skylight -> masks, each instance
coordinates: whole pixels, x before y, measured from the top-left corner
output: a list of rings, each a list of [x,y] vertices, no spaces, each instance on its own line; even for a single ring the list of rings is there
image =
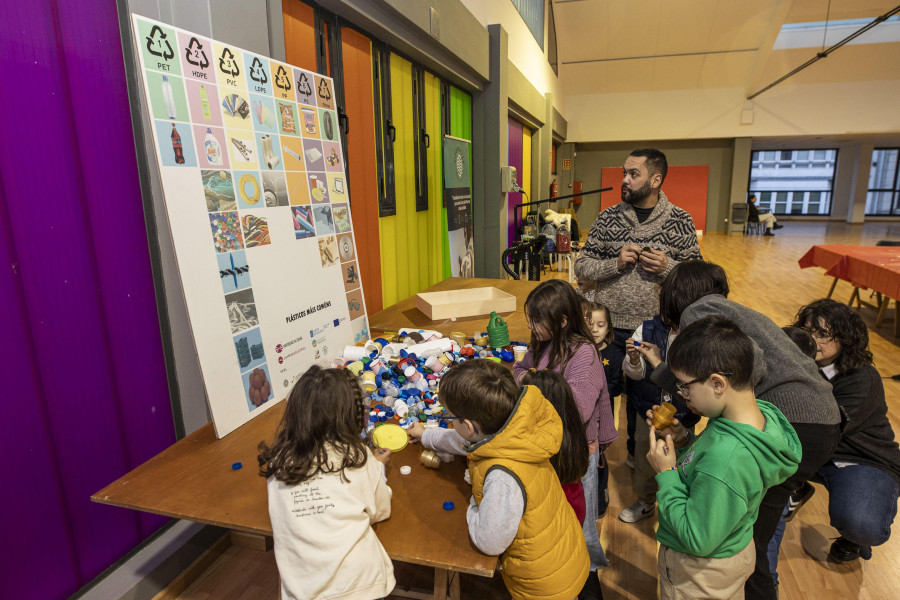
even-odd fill
[[[831,46],[868,24],[874,19],[865,19],[842,20],[784,24],[772,49],[820,48]],[[877,26],[849,42],[850,45],[857,44],[868,44],[900,42],[900,16],[892,16]]]

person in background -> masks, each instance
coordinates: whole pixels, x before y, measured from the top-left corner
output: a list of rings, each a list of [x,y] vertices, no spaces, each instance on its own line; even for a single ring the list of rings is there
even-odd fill
[[[785,480],[796,471],[800,460],[801,444],[792,426],[774,405],[756,398],[753,386],[754,349],[752,340],[733,322],[719,316],[708,316],[682,329],[668,351],[668,364],[678,381],[677,387],[693,411],[710,419],[702,433],[696,437],[677,423],[659,432],[649,423],[652,443],[647,457],[656,472],[659,485],[658,567],[661,599],[742,599],[744,582],[754,570],[756,552],[753,540],[753,528],[757,510],[767,489]],[[653,410],[646,413],[650,422]]]
[[[284,414],[273,444],[260,443],[258,459],[261,477],[267,477],[268,509],[273,531],[275,560],[279,571],[282,599],[313,599],[370,600],[387,596],[395,586],[393,564],[370,525],[390,517],[392,492],[387,484],[384,466],[390,458],[390,450],[377,450],[374,454],[365,444],[360,434],[365,430],[367,415],[360,386],[351,372],[341,369],[323,369],[313,364],[289,392]]]
[[[609,307],[614,325],[614,339],[611,345],[624,361],[625,342],[634,330],[657,313],[660,287],[664,278],[681,261],[702,258],[693,221],[688,213],[671,202],[661,188],[666,177],[668,167],[665,154],[655,148],[634,149],[624,162],[621,195],[622,202],[600,212],[574,265],[574,270],[579,282],[596,281],[596,288],[588,299]],[[626,401],[626,413],[630,432],[634,430],[635,411],[633,405]],[[629,438],[627,463],[633,464],[634,442]],[[625,395],[629,395],[630,383],[626,380]]]
[[[606,378],[611,411],[615,414],[614,399],[622,393],[624,388],[621,355],[610,345],[614,335],[609,309],[604,306],[587,300],[583,298],[581,302],[582,308],[592,336],[595,346],[601,357]],[[597,500],[598,504],[597,513],[599,518],[604,517],[609,506],[609,492],[608,488],[609,466],[604,446],[598,461],[598,483]],[[633,437],[634,431],[629,431],[629,437]]]
[[[868,346],[868,330],[861,317],[847,305],[830,299],[820,299],[805,306],[798,312],[793,325],[810,331],[817,344],[816,362],[822,374],[831,383],[836,401],[846,414],[847,421],[837,448],[829,461],[817,471],[829,493],[829,515],[831,524],[841,535],[832,545],[829,552],[830,559],[841,564],[871,558],[873,546],[881,545],[889,539],[900,493],[900,452],[888,417],[883,383]]]
[[[747,202],[748,206],[748,221],[757,221],[763,225],[765,229],[764,236],[774,236],[773,230],[784,228],[778,223],[775,215],[770,212],[760,212],[758,205],[758,201],[755,194],[751,194],[748,198]]]
[[[407,429],[411,438],[434,450],[467,456],[473,494],[467,512],[468,531],[474,545],[487,555],[500,555],[501,577],[514,600],[570,600],[578,594],[588,576],[590,560],[581,525],[569,505],[550,460],[559,451],[563,437],[563,424],[555,409],[535,386],[526,385],[519,389],[508,369],[488,359],[474,359],[455,365],[441,379],[440,400],[453,423],[453,429],[427,428],[418,423]]]

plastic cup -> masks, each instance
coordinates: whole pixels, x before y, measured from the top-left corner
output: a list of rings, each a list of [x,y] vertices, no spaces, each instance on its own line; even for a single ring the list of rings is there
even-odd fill
[[[515,361],[518,362],[523,360],[527,351],[527,347],[519,345],[520,346],[514,346],[513,349]]]

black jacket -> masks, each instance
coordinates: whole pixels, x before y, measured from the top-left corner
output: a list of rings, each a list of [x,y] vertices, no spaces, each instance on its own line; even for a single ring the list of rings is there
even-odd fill
[[[831,381],[835,399],[846,413],[848,421],[832,460],[850,462],[873,466],[887,472],[900,484],[900,451],[887,415],[884,387],[879,372],[870,364],[859,369],[846,373],[838,373]]]

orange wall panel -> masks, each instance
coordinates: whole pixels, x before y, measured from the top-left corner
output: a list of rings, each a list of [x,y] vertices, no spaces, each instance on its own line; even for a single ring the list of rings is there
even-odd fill
[[[286,59],[287,63],[315,72],[317,71],[317,59],[314,10],[312,6],[298,0],[283,0],[283,16]]]
[[[374,106],[371,44],[368,38],[352,29],[343,27],[341,33],[345,105],[350,121],[350,130],[347,136],[347,145],[352,223],[357,249],[358,264],[368,313],[373,314],[383,309],[379,232],[378,194],[375,141]]]
[[[666,178],[663,184],[662,189],[670,201],[690,214],[697,230],[705,231],[706,224],[709,172],[709,166],[705,165],[697,166],[669,166]],[[601,210],[608,208],[621,201],[622,167],[610,167],[601,169],[601,187],[614,187],[612,191],[601,193]]]

